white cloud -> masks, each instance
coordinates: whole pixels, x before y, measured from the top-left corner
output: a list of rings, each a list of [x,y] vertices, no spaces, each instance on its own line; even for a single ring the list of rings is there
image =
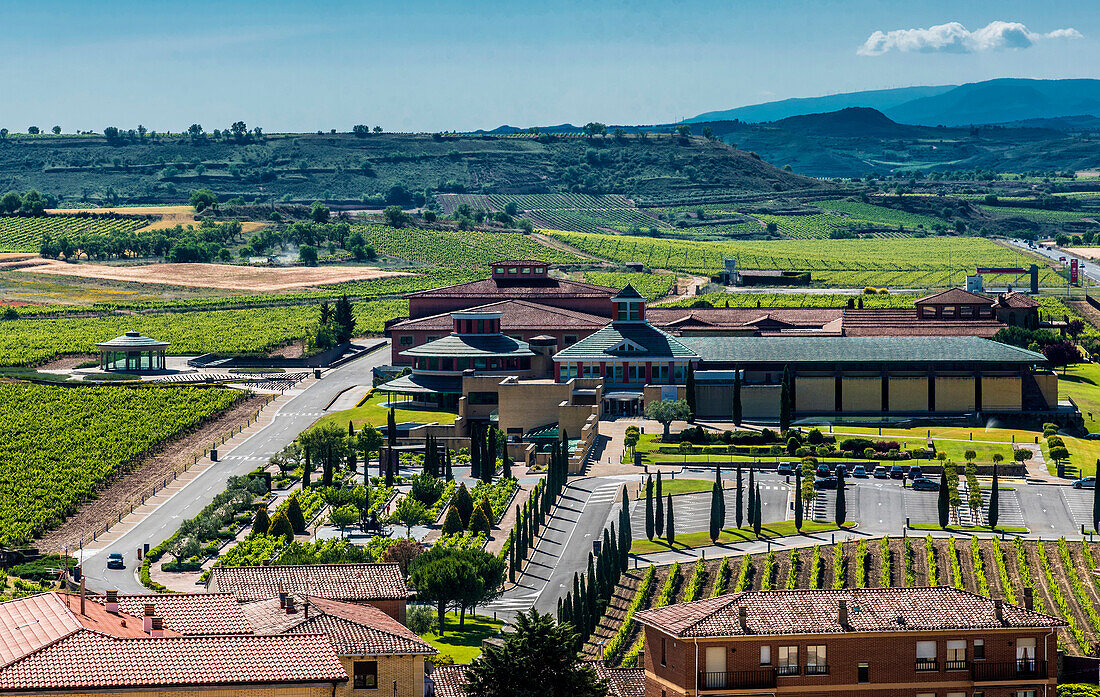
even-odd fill
[[[1073,39],[1082,38],[1081,32],[1073,28],[1062,28],[1046,33],[1031,32],[1023,23],[998,21],[972,31],[958,22],[954,22],[923,28],[892,30],[888,32],[874,31],[858,50],[859,55],[878,56],[893,50],[901,52],[948,53],[969,53],[981,51],[1028,48],[1038,41],[1049,39]]]

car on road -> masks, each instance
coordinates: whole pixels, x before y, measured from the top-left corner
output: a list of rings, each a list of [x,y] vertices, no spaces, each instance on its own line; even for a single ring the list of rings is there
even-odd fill
[[[837,477],[832,476],[828,476],[816,481],[814,485],[815,489],[837,489],[838,485],[838,481]]]
[[[874,478],[879,479],[888,479],[890,475],[889,476],[889,471],[885,466],[879,465],[874,470],[873,474]]]
[[[794,467],[793,463],[784,462],[777,465],[777,474],[782,475],[790,475],[794,473]]]
[[[857,478],[866,478],[869,476],[865,466],[861,465],[856,465],[852,471],[851,476]]]
[[[123,554],[116,552],[109,554],[107,559],[106,566],[109,569],[125,569]]]
[[[1100,433],[1089,433],[1082,437],[1087,440],[1100,440]]]
[[[939,491],[939,484],[937,481],[927,478],[922,477],[912,481],[912,489],[918,491]]]
[[[920,466],[914,465],[909,468],[908,474],[909,478],[914,479],[924,478],[923,472]]]
[[[891,466],[890,474],[890,478],[895,479],[903,479],[905,475],[905,471],[902,467],[898,465]]]
[[[1086,488],[1091,489],[1095,487],[1095,476],[1087,476],[1074,481],[1072,485],[1074,489],[1084,489]]]
[[[827,463],[820,463],[816,469],[816,476],[821,477],[827,477],[832,473]]]

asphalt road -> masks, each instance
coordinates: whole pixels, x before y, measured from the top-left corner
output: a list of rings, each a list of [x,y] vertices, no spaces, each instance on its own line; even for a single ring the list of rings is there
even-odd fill
[[[104,548],[85,553],[83,568],[89,589],[102,592],[113,588],[125,593],[148,592],[137,579],[137,549],[147,542],[152,548],[170,537],[184,520],[196,516],[217,494],[224,491],[228,477],[248,473],[287,445],[325,413],[325,408],[335,396],[348,387],[372,384],[371,368],[389,363],[390,353],[388,344],[368,355],[324,373],[322,379],[315,382],[282,406],[271,423],[231,451],[223,453],[220,461],[207,469],[132,529]],[[109,571],[106,566],[107,554],[117,552],[123,553],[126,569]]]

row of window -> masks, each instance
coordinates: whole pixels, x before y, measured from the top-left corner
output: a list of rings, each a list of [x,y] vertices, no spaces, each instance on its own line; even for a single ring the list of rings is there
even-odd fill
[[[588,378],[605,377],[612,382],[631,383],[645,382],[651,384],[682,384],[686,379],[687,367],[685,363],[675,365],[670,369],[669,364],[651,364],[648,376],[646,364],[606,364],[602,366],[597,363],[561,363],[560,368],[560,379],[565,380],[581,377]]]
[[[988,318],[993,316],[993,308],[984,306],[978,307],[969,305],[959,306],[957,310],[955,306],[943,306],[940,318],[951,319],[957,316],[961,318],[968,318],[979,317]],[[925,318],[936,318],[938,309],[934,306],[921,306],[921,315]]]
[[[414,335],[399,335],[397,344],[401,347],[411,347],[415,345],[415,339]],[[563,346],[570,346],[578,342],[579,336],[575,334],[565,334],[563,337]],[[443,337],[430,335],[425,337],[424,343],[430,343]],[[524,341],[523,336],[518,336],[508,335],[519,341]],[[490,332],[483,332],[479,331],[476,333],[498,333],[498,331]],[[463,322],[473,322],[473,320],[463,320]]]
[[[473,358],[463,357],[459,358],[441,357],[415,357],[413,363],[413,367],[418,370],[437,371],[463,371],[471,368],[475,370],[529,370],[531,366],[530,357],[508,358]]]
[[[529,274],[542,275],[545,273],[545,268],[541,266],[505,267],[499,266],[494,268],[495,275],[531,275]]]
[[[494,334],[500,332],[500,319],[481,319],[458,319],[454,320],[455,329],[456,333],[463,334]],[[427,340],[434,340],[430,336]]]

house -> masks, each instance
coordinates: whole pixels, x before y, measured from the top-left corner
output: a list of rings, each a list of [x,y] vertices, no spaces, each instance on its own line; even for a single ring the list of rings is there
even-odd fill
[[[206,587],[211,593],[229,593],[241,603],[277,598],[283,593],[305,594],[313,597],[374,606],[404,625],[407,601],[412,597],[397,563],[364,563],[359,564],[330,564],[274,566],[213,567]]]
[[[830,590],[750,591],[638,612],[634,617],[644,629],[645,696],[650,697],[685,697],[689,695],[889,695],[893,697],[1000,695],[1031,697],[1053,693],[1057,679],[1057,645],[1055,629],[1066,624],[1061,619],[946,586],[912,588],[875,588]]]

